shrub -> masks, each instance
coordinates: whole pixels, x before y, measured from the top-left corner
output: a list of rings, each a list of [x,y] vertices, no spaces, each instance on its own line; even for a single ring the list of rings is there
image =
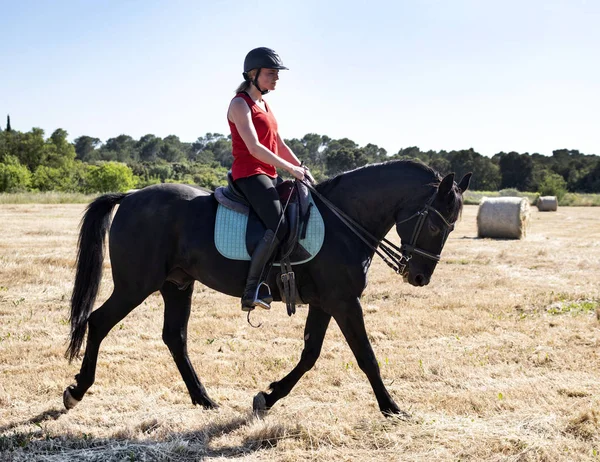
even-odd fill
[[[200,168],[195,171],[193,175],[193,183],[199,186],[213,190],[219,186],[223,186],[227,184],[227,169],[221,167],[213,168],[207,167],[209,168]]]
[[[557,196],[559,204],[567,192],[566,188],[567,184],[563,177],[559,174],[547,172],[539,185],[539,194],[542,196]]]
[[[0,163],[0,192],[18,192],[27,190],[31,183],[31,174],[27,167],[20,164],[16,158],[12,156],[6,156],[4,159],[4,163]]]
[[[143,178],[141,177],[135,177],[136,181],[135,187],[138,189],[141,189],[145,187],[157,184],[161,184],[162,183],[160,178],[156,177]]]
[[[135,186],[135,179],[132,171],[127,165],[116,162],[107,162],[98,166],[92,165],[88,167],[87,188],[88,192],[124,192],[131,189]]]
[[[49,167],[41,165],[34,172],[31,179],[31,184],[33,188],[42,191],[64,191],[69,190],[69,186],[70,180],[68,172],[62,169]]]
[[[498,195],[502,197],[521,197],[522,193],[518,190],[513,188],[505,188],[507,189],[503,189],[498,192]]]
[[[149,166],[148,171],[148,177],[150,178],[155,177],[159,178],[161,182],[166,182],[166,180],[173,178],[173,167],[169,164],[154,164]]]

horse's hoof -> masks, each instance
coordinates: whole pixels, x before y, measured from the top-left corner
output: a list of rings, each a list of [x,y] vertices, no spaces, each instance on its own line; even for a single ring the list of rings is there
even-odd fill
[[[218,409],[219,405],[208,397],[209,396],[201,396],[198,398],[191,397],[192,404],[195,405],[199,405],[208,410],[214,409]]]
[[[382,411],[383,415],[386,417],[399,420],[408,422],[414,420],[412,415],[398,408],[394,408],[396,409],[391,409],[386,411]]]
[[[67,387],[64,392],[63,395],[63,403],[66,409],[69,410],[75,407],[80,401],[80,400],[75,399],[72,395],[70,391],[70,387]]]
[[[219,409],[220,406],[215,402],[209,399],[208,399],[200,404],[205,408],[203,409],[210,410],[215,410]]]
[[[262,416],[266,414],[268,410],[267,408],[266,401],[266,396],[264,392],[260,392],[254,397],[253,402],[253,412],[258,416]]]

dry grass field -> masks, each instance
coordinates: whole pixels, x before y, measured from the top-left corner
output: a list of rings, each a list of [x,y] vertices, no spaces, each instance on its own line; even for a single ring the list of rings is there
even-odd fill
[[[163,300],[155,293],[110,333],[100,351],[96,382],[79,405],[67,413],[62,406],[62,393],[80,367],[79,361],[69,365],[63,356],[69,327],[67,320],[79,219],[84,205],[51,205],[0,205],[0,460],[81,461],[190,460],[349,461],[557,461],[600,460],[600,208],[561,208],[555,213],[539,213],[534,208],[528,237],[521,241],[476,239],[476,206],[466,206],[460,224],[451,236],[429,287],[417,288],[404,284],[379,259],[374,262],[363,301],[366,323],[386,384],[399,405],[415,417],[408,422],[381,416],[371,389],[334,322],[328,331],[320,360],[291,393],[262,418],[251,415],[252,396],[292,370],[302,350],[305,308],[289,319],[279,302],[271,312],[258,311],[253,320],[265,323],[259,330],[249,326],[235,299],[197,285],[189,328],[190,356],[210,396],[222,406],[211,412],[192,406],[184,384],[161,338]],[[105,300],[112,288],[108,261],[98,302]]]

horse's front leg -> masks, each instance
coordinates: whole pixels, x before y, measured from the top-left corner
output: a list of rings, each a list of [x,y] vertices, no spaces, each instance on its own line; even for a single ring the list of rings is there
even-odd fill
[[[328,327],[331,318],[330,314],[326,313],[316,306],[311,304],[309,310],[304,332],[304,339],[305,343],[299,363],[296,366],[289,374],[279,381],[273,383],[269,386],[271,393],[260,392],[254,399],[253,406],[254,411],[262,411],[270,409],[278,400],[288,395],[292,389],[304,374],[312,368],[320,355],[324,337]]]
[[[388,392],[382,380],[378,363],[367,335],[364,323],[363,312],[360,302],[357,298],[352,300],[336,302],[335,311],[332,311],[333,315],[355,356],[359,367],[367,376],[375,394],[381,411],[385,415],[397,415],[406,418],[410,416],[398,407]]]

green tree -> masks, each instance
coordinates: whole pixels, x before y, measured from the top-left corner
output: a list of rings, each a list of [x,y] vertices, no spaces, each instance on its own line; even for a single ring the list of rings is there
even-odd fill
[[[581,177],[576,186],[577,190],[579,191],[591,193],[600,193],[600,160],[598,160],[595,165],[590,170],[587,174]]]
[[[4,158],[10,155],[10,150],[9,146],[11,135],[12,134],[6,131],[0,131],[0,163],[4,161]]]
[[[423,158],[422,154],[419,147],[415,146],[405,148],[401,148],[392,158],[399,159],[407,158],[410,159],[420,159],[427,163],[428,158]]]
[[[343,147],[334,151],[329,152],[326,158],[327,175],[334,175],[338,173],[351,170],[367,164],[368,160],[361,149],[357,148],[352,149],[352,148]]]
[[[233,162],[232,149],[232,144],[230,139],[222,136],[217,139],[206,144],[205,149],[209,150],[213,153],[213,157],[216,162],[223,166],[227,168],[231,168]]]
[[[159,151],[158,156],[168,162],[180,162],[184,160],[186,156],[185,155],[184,149],[180,140],[177,136],[173,135],[169,135],[163,139],[163,141]]]
[[[68,133],[62,129],[56,129],[45,143],[44,150],[44,155],[41,163],[45,166],[56,168],[67,168],[71,166],[76,156],[76,152],[74,146],[67,141]]]
[[[521,191],[529,191],[533,182],[533,165],[531,157],[527,153],[521,154],[514,152],[502,153],[497,154],[499,164],[501,177],[500,189],[515,188]]]
[[[455,172],[457,178],[462,178],[467,172],[472,172],[473,176],[471,182],[471,187],[475,190],[482,190],[493,191],[498,189],[501,179],[499,167],[489,158],[481,155],[472,148],[466,150],[452,151],[447,154],[448,159],[450,162],[450,167],[449,171],[443,173]]]
[[[313,133],[308,133],[300,141],[306,148],[306,158],[300,159],[304,161],[312,168],[317,168],[321,170],[325,170],[325,158],[324,153],[332,139],[327,136]]]
[[[205,149],[200,151],[194,151],[188,156],[191,161],[197,162],[201,164],[210,164],[215,162],[215,157],[212,151],[208,149]]]
[[[284,140],[286,144],[298,158],[300,160],[310,166],[314,165],[309,158],[308,151],[307,147],[302,143],[302,141],[296,138],[288,139]]]
[[[370,143],[362,148],[364,154],[368,160],[368,163],[375,163],[382,162],[387,160],[387,151],[383,148],[381,148],[374,144]]]
[[[136,148],[139,154],[139,159],[143,161],[152,162],[157,160],[159,156],[160,150],[162,146],[162,139],[152,134],[147,134],[140,138],[140,139],[136,144]]]
[[[74,145],[76,153],[76,158],[85,162],[93,162],[99,160],[99,154],[96,149],[102,144],[100,139],[84,135],[79,137],[74,140]]]
[[[422,155],[428,159],[423,161],[432,168],[444,175],[452,172],[450,161],[449,161],[447,152],[443,150],[439,152],[433,151],[429,151],[426,153]]]
[[[499,189],[501,181],[500,167],[492,162],[490,158],[481,156],[474,159],[473,168],[472,186],[474,190],[495,191]],[[462,174],[457,174],[457,178],[461,178]]]
[[[116,137],[108,139],[105,144],[100,147],[99,152],[101,160],[124,162],[129,162],[138,159],[137,144],[131,136],[122,134]]]
[[[30,171],[34,171],[42,162],[44,160],[46,143],[44,137],[44,130],[34,127],[30,132],[22,133],[13,131],[11,134],[11,142],[9,146],[10,154],[16,156],[21,164],[27,167]]]

